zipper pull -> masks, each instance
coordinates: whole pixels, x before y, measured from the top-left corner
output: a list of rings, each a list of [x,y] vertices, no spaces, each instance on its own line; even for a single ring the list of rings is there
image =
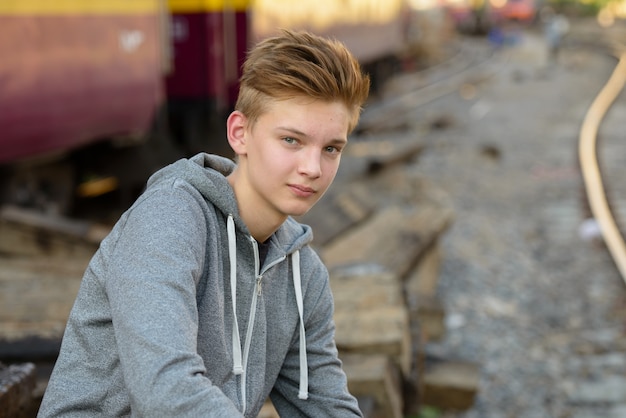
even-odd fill
[[[257,276],[257,292],[258,296],[261,296],[262,288],[262,275],[258,275],[260,276]]]

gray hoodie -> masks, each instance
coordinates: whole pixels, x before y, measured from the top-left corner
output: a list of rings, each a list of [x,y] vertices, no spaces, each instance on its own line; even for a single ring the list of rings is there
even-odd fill
[[[224,176],[235,168],[231,160],[203,153],[163,168],[150,178],[146,190],[117,223],[89,263],[67,324],[61,349],[39,412],[39,417],[59,416],[210,417],[256,417],[269,394],[281,417],[361,417],[356,399],[349,394],[334,341],[333,302],[326,269],[309,244],[313,236],[310,228],[290,218],[272,235],[265,263],[260,266],[258,247],[238,213],[234,192]]]

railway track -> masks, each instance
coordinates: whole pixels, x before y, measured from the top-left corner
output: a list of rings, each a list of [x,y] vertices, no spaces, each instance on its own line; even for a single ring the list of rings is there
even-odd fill
[[[613,259],[624,281],[626,281],[626,244],[623,231],[626,213],[620,212],[620,207],[626,205],[626,191],[619,181],[619,177],[612,171],[623,169],[623,161],[619,157],[621,153],[610,152],[603,154],[598,143],[602,129],[602,122],[608,117],[611,110],[626,85],[626,45],[613,33],[602,39],[602,43],[618,58],[618,62],[609,79],[592,103],[585,117],[580,131],[579,142],[579,158],[586,194],[592,214],[598,225],[602,236]],[[603,138],[609,141],[601,144],[605,147],[613,149],[611,140],[623,141],[623,136],[609,133]],[[607,163],[601,169],[600,160]],[[604,155],[609,158],[600,158]]]

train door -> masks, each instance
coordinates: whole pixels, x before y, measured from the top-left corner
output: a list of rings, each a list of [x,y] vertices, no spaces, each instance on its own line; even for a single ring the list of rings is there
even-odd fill
[[[176,142],[189,154],[204,151],[231,155],[225,134],[225,119],[233,107],[237,92],[240,67],[247,47],[247,18],[248,0],[228,0],[213,2],[191,2],[183,0],[169,0],[173,51],[173,69],[166,81],[167,88],[169,121],[171,130]]]

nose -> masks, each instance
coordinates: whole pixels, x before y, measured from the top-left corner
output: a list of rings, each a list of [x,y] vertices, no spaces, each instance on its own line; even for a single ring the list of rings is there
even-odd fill
[[[304,175],[310,178],[316,178],[320,177],[322,173],[321,164],[321,154],[319,150],[311,149],[303,150],[299,163],[298,169],[300,174]]]

